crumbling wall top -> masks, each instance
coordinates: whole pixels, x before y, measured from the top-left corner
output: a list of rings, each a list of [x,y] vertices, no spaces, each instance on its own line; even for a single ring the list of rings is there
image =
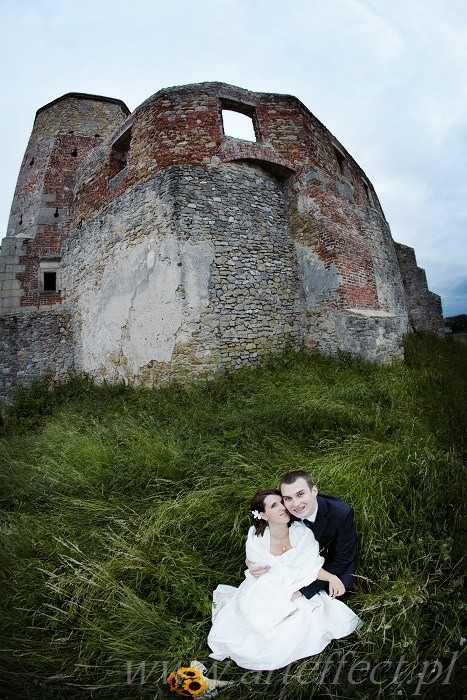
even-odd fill
[[[216,167],[221,163],[236,161],[255,161],[276,169],[278,176],[294,173],[299,177],[314,178],[315,186],[336,183],[356,204],[369,205],[384,216],[373,187],[360,167],[322,123],[293,95],[255,92],[221,82],[204,82],[161,89],[137,107],[131,116],[122,121],[103,147],[96,150],[81,166],[77,173],[75,195],[75,223],[87,220],[123,193],[168,167],[201,165],[205,167]],[[249,118],[254,134],[251,139],[231,136],[225,129],[224,114],[234,111]]]

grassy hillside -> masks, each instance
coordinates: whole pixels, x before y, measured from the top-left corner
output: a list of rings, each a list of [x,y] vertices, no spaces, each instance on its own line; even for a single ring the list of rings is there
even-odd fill
[[[51,392],[45,384],[18,393],[16,402],[7,412],[0,444],[0,568],[2,599],[0,697],[4,699],[152,699],[168,697],[160,676],[195,658],[235,684],[221,692],[219,700],[275,698],[297,700],[315,698],[460,697],[463,651],[461,620],[465,605],[462,601],[463,514],[467,451],[467,349],[461,344],[429,338],[409,338],[404,365],[382,366],[344,357],[337,359],[292,354],[271,361],[264,368],[185,388],[174,385],[158,391],[93,385],[85,379],[75,379]],[[211,665],[205,640],[210,626],[210,594],[219,582],[237,585],[242,581],[249,501],[256,490],[276,485],[283,472],[297,468],[310,470],[322,492],[339,496],[354,505],[359,539],[358,585],[347,601],[365,622],[363,628],[350,638],[332,644],[321,655],[270,674],[247,673],[227,662]]]

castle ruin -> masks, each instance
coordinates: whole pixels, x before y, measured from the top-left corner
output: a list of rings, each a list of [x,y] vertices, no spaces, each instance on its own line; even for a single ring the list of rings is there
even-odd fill
[[[261,356],[293,346],[326,353],[347,352],[380,362],[402,357],[402,337],[409,331],[441,332],[443,324],[440,298],[428,290],[424,271],[418,268],[412,248],[395,243],[370,180],[341,144],[297,98],[288,95],[256,93],[222,83],[210,82],[160,90],[131,113],[121,100],[71,92],[39,109],[19,174],[7,232],[0,249],[0,398],[7,399],[15,388],[49,372],[59,382],[70,371],[85,372],[99,380],[149,385],[261,363]],[[224,130],[225,115],[233,111],[243,115],[253,127],[251,140],[230,137]]]

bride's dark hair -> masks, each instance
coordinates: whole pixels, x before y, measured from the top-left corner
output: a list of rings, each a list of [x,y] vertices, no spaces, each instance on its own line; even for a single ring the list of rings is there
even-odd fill
[[[280,491],[276,489],[268,489],[256,493],[251,502],[250,514],[257,536],[263,536],[265,530],[268,524],[263,518],[259,519],[254,517],[253,512],[255,511],[258,513],[264,512],[265,509],[264,502],[267,496],[272,495],[277,495],[282,498],[282,495]]]

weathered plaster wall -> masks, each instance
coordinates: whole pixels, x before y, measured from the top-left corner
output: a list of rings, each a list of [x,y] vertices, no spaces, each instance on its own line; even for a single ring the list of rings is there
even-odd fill
[[[62,280],[64,293],[74,309],[73,322],[76,348],[75,355],[77,367],[92,374],[114,380],[137,375],[140,367],[147,365],[154,357],[146,354],[148,346],[163,358],[170,359],[175,327],[180,311],[177,307],[176,292],[178,271],[175,251],[169,236],[172,205],[169,182],[163,183],[160,178],[133,190],[117,204],[112,204],[96,218],[89,221],[70,237],[64,249]],[[128,342],[137,350],[134,356],[128,350]]]

